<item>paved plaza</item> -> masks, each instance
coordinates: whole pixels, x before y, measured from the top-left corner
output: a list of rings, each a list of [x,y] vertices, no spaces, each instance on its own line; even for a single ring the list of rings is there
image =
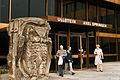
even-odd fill
[[[76,75],[75,73],[75,75],[65,74],[63,78],[58,76],[56,73],[50,73],[50,76],[55,77],[57,77],[57,80],[120,80],[120,62],[106,62],[108,63],[103,63],[104,72],[96,72],[96,69],[94,68],[86,70],[75,70]]]
[[[56,74],[58,73],[51,73],[50,72],[49,77],[50,75],[49,80],[120,80],[120,62],[106,62],[108,63],[103,63],[104,72],[96,72],[96,69],[95,68],[82,70],[75,70],[75,73],[77,74],[73,75],[72,75],[68,73],[65,74],[64,77],[61,77]],[[8,80],[7,76],[8,78],[8,76],[9,75],[5,74],[0,76],[0,80]]]

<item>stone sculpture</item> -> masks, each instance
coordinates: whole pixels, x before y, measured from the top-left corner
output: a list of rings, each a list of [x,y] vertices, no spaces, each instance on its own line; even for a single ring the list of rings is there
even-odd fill
[[[46,20],[39,18],[35,18],[31,17],[29,18],[18,18],[11,21],[8,28],[8,33],[10,37],[9,52],[8,56],[7,57],[9,69],[9,80],[46,80],[48,79],[48,75],[51,61],[51,53],[52,43],[51,38],[48,37],[49,31],[51,29],[49,25]]]

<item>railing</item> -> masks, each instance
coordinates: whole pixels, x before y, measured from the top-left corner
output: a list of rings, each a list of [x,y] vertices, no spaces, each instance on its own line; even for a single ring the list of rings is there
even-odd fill
[[[5,56],[1,55],[0,54],[0,59],[6,59],[8,57],[4,55]]]
[[[72,58],[80,58],[81,57],[80,54],[75,54],[77,55],[72,55]],[[118,54],[104,54],[104,56],[109,56],[107,57],[112,56],[118,56]],[[0,55],[0,59],[4,59],[8,57],[4,55]],[[95,57],[95,55],[93,54],[89,54],[90,59],[91,57]],[[86,55],[81,56],[84,58],[85,58],[88,56]],[[54,56],[53,54],[52,59],[55,59],[55,55]]]
[[[109,56],[107,57],[112,56],[118,56],[118,54],[104,54],[104,56]],[[73,58],[80,58],[80,54],[75,54],[77,55],[72,55]],[[96,56],[93,54],[89,54],[88,57],[91,57],[89,58],[94,57]],[[88,56],[86,55],[81,56],[84,58],[85,58]]]

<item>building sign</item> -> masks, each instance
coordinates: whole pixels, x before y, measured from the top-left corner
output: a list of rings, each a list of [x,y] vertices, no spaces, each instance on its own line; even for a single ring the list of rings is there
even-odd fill
[[[47,16],[47,19],[48,21],[57,22],[65,23],[72,24],[80,25],[91,26],[105,28],[112,28],[112,25],[111,24],[107,24],[94,22],[86,21],[74,19],[65,18],[61,17],[51,16]]]
[[[63,18],[58,17],[57,20],[59,22],[72,23],[76,24],[77,21],[73,19]]]
[[[107,27],[107,24],[97,23],[95,22],[83,21],[82,25],[92,26],[103,27]],[[57,20],[58,22],[71,23],[77,24],[77,20],[72,19],[64,18],[57,17]]]
[[[103,27],[107,27],[107,24],[98,23],[94,22],[83,21],[83,25],[92,26]]]

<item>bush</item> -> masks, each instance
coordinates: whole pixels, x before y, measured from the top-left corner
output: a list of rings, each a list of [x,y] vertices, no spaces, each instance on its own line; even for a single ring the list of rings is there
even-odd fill
[[[3,74],[8,73],[8,66],[6,65],[2,65],[4,66],[0,66],[0,74]]]

